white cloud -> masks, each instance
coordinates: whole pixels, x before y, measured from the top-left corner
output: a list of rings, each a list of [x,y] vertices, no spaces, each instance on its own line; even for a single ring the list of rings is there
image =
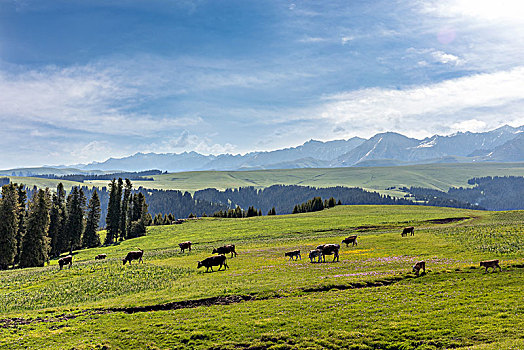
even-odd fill
[[[452,124],[451,129],[458,131],[464,132],[468,131],[473,132],[481,131],[485,130],[486,126],[486,123],[482,121],[475,119],[469,119],[471,120],[466,120]]]
[[[435,51],[431,53],[432,57],[438,62],[444,64],[461,65],[465,62],[464,61],[458,57],[454,55],[440,51]]]
[[[344,122],[348,130],[360,130],[365,134],[373,133],[381,130],[396,131],[419,136],[428,136],[439,130],[462,130],[469,126],[478,130],[494,127],[521,119],[524,106],[524,66],[507,71],[474,75],[421,86],[416,86],[400,90],[394,89],[372,88],[343,93],[325,97],[326,102],[316,110],[321,119],[329,120],[338,125]]]
[[[306,37],[297,41],[304,43],[311,43],[324,42],[328,40],[328,39],[320,37]]]

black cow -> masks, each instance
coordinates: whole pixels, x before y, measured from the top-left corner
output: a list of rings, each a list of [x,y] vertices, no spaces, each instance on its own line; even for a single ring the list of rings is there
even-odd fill
[[[237,255],[237,254],[235,250],[235,245],[233,244],[229,244],[218,248],[214,248],[212,252],[214,254],[226,254],[231,253],[231,258],[233,257],[233,253],[236,257]]]
[[[300,250],[295,250],[293,251],[287,252],[286,251],[285,256],[290,258],[290,260],[298,260],[300,258],[301,261],[301,257]]]
[[[131,266],[131,261],[134,260],[138,260],[138,262],[142,262],[143,263],[142,257],[143,255],[143,249],[142,251],[140,248],[137,248],[141,250],[137,251],[133,251],[129,252],[123,260],[123,265],[125,265],[127,261]]]
[[[407,235],[409,232],[411,236],[414,236],[414,227],[408,227],[404,228],[401,234],[402,237],[407,236]]]
[[[105,254],[97,254],[99,255],[95,256],[95,260],[101,260],[106,259],[107,255]]]
[[[219,266],[218,272],[224,265],[224,269],[229,268],[226,261],[227,259],[225,255],[221,254],[220,255],[214,256],[209,257],[203,260],[198,262],[197,268],[204,267],[206,267],[206,271],[207,273],[210,267],[212,272],[213,272],[213,266]]]
[[[179,243],[179,246],[181,250],[181,253],[185,253],[184,252],[187,248],[190,252],[191,251],[191,247],[192,243],[190,241],[186,241],[186,242]]]
[[[339,261],[339,253],[340,245],[336,244],[322,244],[324,245],[319,245],[316,249],[321,251],[322,253],[322,257],[324,263],[325,261],[325,256],[328,255],[334,255],[333,261]]]
[[[67,256],[62,258],[61,257],[58,261],[59,267],[60,265],[60,270],[62,269],[64,265],[69,265],[69,269],[72,265],[72,256],[70,255]]]

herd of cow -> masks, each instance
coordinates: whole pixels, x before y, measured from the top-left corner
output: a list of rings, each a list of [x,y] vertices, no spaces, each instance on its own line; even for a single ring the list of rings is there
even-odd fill
[[[213,248],[212,254],[218,254],[197,262],[197,268],[206,267],[206,273],[210,268],[213,273],[213,266],[219,266],[218,270],[219,272],[223,266],[224,270],[228,268],[226,254],[231,254],[230,258],[238,255],[233,244],[229,244],[218,248]],[[309,251],[309,258],[311,263],[319,262],[317,263],[325,262],[325,255],[333,255],[333,261],[339,261],[339,256],[340,244],[321,244],[314,249]],[[137,247],[138,251],[131,251],[127,253],[126,257],[122,259],[124,266],[128,261],[130,265],[132,260],[136,260],[143,263],[143,250]],[[491,266],[493,273],[497,267],[501,271],[499,260],[480,261],[480,266],[485,268],[485,273]],[[425,261],[420,261],[413,265],[412,272],[419,276],[421,270],[425,273],[426,266]],[[72,266],[72,256],[68,255],[59,259],[58,262],[60,270],[66,265]],[[289,257],[289,260],[301,260],[300,250],[294,250],[285,253],[284,257]],[[347,248],[350,244],[357,246],[357,235],[352,235],[342,240],[341,243],[345,243]],[[178,243],[182,254],[186,250],[191,251],[192,243],[189,241]],[[405,227],[400,236],[405,237],[409,233],[414,237],[414,227]],[[106,259],[107,254],[100,254],[95,256],[95,260],[101,260]]]

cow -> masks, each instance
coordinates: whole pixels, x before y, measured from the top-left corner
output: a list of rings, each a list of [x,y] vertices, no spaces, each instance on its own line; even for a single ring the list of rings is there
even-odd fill
[[[107,255],[105,254],[97,254],[99,255],[95,256],[95,260],[101,260],[106,259]]]
[[[407,236],[407,235],[409,232],[411,236],[414,236],[414,227],[408,227],[404,228],[401,234],[402,237]]]
[[[485,273],[489,272],[488,271],[489,266],[490,267],[492,268],[492,272],[495,272],[495,268],[499,268],[500,273],[501,272],[501,268],[499,264],[499,260],[497,259],[494,260],[482,261],[480,263],[481,268],[483,265],[485,268]]]
[[[318,261],[316,262],[321,262],[322,256],[322,251],[318,249],[314,249],[316,250],[310,250],[309,252],[309,256],[311,263],[313,263],[315,262],[315,258],[318,258]]]
[[[417,275],[415,276],[419,276],[419,273],[422,268],[424,274],[425,272],[425,261],[420,261],[413,265],[412,272],[413,272]]]
[[[319,245],[316,249],[320,250],[322,253],[322,258],[325,263],[325,256],[328,255],[334,255],[333,260],[334,261],[339,261],[339,253],[340,245],[336,244],[322,244],[324,245]]]
[[[353,246],[358,245],[357,240],[357,235],[353,235],[344,239],[341,243],[345,243],[346,245],[347,248],[351,242]]]
[[[136,248],[140,250],[138,251],[130,251],[123,260],[123,265],[125,265],[127,261],[131,266],[131,261],[134,260],[138,260],[138,262],[142,262],[143,264],[142,256],[143,258],[143,250],[139,249],[141,248]]]
[[[203,260],[198,262],[197,268],[206,267],[206,271],[207,273],[210,267],[212,272],[213,272],[213,266],[219,266],[218,272],[224,265],[224,270],[225,270],[230,267],[227,264],[227,259],[225,255],[221,254],[220,255],[214,256],[209,257]]]
[[[231,253],[231,258],[233,257],[233,253],[236,257],[237,255],[237,254],[235,250],[235,245],[233,244],[229,244],[218,248],[213,248],[212,254],[224,254]]]
[[[60,270],[62,270],[63,266],[68,264],[70,269],[72,265],[72,257],[73,256],[69,255],[68,256],[60,258],[58,261],[59,267],[60,265]]]
[[[285,257],[289,256],[291,258],[288,260],[298,260],[300,258],[301,261],[301,257],[300,250],[295,250],[293,251],[287,252],[285,253]]]
[[[187,242],[183,242],[178,244],[181,250],[181,253],[185,253],[184,252],[187,248],[190,252],[191,251],[191,247],[192,243],[189,241],[185,241]]]

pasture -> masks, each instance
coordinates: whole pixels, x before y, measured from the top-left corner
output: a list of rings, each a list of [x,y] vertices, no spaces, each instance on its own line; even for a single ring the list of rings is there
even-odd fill
[[[399,206],[338,206],[321,212],[235,219],[208,218],[188,221],[181,225],[149,227],[147,236],[123,242],[117,245],[75,252],[73,266],[60,271],[55,260],[47,267],[0,272],[0,348],[126,349],[130,348],[171,349],[434,349],[457,348],[486,349],[524,349],[523,299],[524,289],[524,211],[488,212],[446,208]],[[210,273],[197,269],[197,262],[209,256],[213,247],[234,243],[239,256],[227,260],[229,270]],[[322,243],[340,243],[344,237],[358,234],[358,246],[340,247],[340,262],[331,262],[332,256],[326,256],[326,263],[309,263],[307,252]],[[144,263],[123,266],[122,258],[137,246],[144,250]],[[479,260],[500,259],[503,272],[486,273],[479,266]],[[426,273],[417,278],[411,271],[412,264],[421,260],[426,262]],[[289,261],[284,252],[301,249],[303,260]],[[178,242],[193,241],[192,252],[180,253]],[[415,236],[401,237],[402,227],[415,226]],[[93,260],[100,253],[108,254],[106,260]]]
[[[385,190],[391,187],[416,186],[446,191],[451,187],[469,187],[467,180],[474,177],[493,176],[524,176],[524,163],[472,163],[460,164],[434,164],[388,167],[375,167],[315,168],[239,171],[201,171],[173,173],[153,176],[154,181],[133,181],[135,187],[158,189],[171,189],[192,192],[207,188],[225,189],[252,186],[256,188],[264,188],[275,184],[323,187],[337,186],[358,187],[386,194],[403,197],[405,193],[395,190]],[[107,186],[108,181],[89,181],[88,183],[98,186]]]

